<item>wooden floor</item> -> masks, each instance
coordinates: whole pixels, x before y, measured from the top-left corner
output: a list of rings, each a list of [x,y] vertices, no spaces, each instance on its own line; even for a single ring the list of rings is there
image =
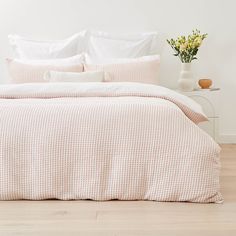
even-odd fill
[[[26,201],[0,202],[0,236],[17,235],[27,236],[29,235],[60,236],[81,235],[86,236],[90,235],[99,236],[165,236],[236,236],[236,145],[224,145],[222,152],[222,171],[221,180],[222,190],[225,200],[224,204],[200,204],[176,203],[138,202],[123,202],[119,201],[107,202],[79,201]]]

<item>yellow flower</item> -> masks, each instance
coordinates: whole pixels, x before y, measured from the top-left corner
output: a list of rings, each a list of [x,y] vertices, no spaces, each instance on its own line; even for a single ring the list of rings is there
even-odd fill
[[[195,38],[194,43],[195,47],[200,47],[202,43],[202,39],[201,36],[199,36]]]
[[[202,38],[200,37],[198,38],[198,42],[199,48],[201,46],[202,42]]]
[[[186,42],[180,45],[180,51],[185,51],[186,50],[188,46],[188,42]]]
[[[180,49],[178,48],[180,48],[180,43],[178,42],[175,43],[176,48]]]
[[[179,57],[180,58],[182,62],[191,62],[191,61],[196,59],[196,57],[198,50],[197,50],[201,45],[203,41],[207,36],[207,34],[201,34],[199,30],[193,30],[192,34],[191,34],[187,36],[179,36],[179,37],[175,39],[167,40],[167,41],[173,49],[174,49],[175,53],[174,55]]]

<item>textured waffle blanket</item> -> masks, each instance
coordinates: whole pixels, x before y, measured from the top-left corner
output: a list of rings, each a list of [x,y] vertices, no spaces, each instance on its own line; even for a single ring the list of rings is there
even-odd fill
[[[45,84],[0,85],[0,200],[29,199],[35,200],[46,199],[60,199],[64,200],[75,199],[109,200],[113,199],[132,200],[182,201],[210,203],[214,202],[221,202],[222,198],[219,192],[219,157],[220,147],[204,132],[195,124],[206,120],[201,108],[192,100],[171,90],[159,86],[134,83],[51,83]]]

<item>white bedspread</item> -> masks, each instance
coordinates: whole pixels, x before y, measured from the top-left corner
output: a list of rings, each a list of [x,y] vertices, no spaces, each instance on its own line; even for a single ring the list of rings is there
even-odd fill
[[[83,199],[106,200],[114,199],[129,200],[140,199],[162,201],[222,202],[222,198],[219,192],[219,156],[220,148],[206,133],[197,127],[196,123],[206,120],[199,105],[188,98],[173,91],[159,86],[134,83],[51,83],[45,84],[0,85],[0,200],[29,199],[33,200],[54,198],[66,200],[71,199]]]

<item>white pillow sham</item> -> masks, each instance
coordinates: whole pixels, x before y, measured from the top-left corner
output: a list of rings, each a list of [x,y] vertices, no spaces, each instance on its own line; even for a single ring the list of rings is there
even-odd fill
[[[154,56],[149,56],[133,59],[113,59],[110,63],[104,64],[98,64],[94,63],[88,64],[84,63],[84,71],[103,71],[108,74],[111,82],[138,82],[143,83],[158,84],[158,80],[160,64],[160,55],[152,55]]]
[[[18,35],[9,35],[8,37],[10,45],[13,51],[15,57],[21,59],[34,60],[43,59],[47,59],[64,58],[73,56],[86,50],[86,31],[82,31],[68,38],[63,40],[59,40],[43,41],[29,39],[22,37]]]
[[[89,34],[89,38],[88,43],[87,52],[93,59],[102,62],[103,57],[107,59],[114,58],[134,58],[153,54],[157,54],[157,40],[158,34],[155,32],[137,34],[123,35],[122,34],[118,35],[108,33],[99,31],[91,31]]]
[[[95,82],[103,82],[107,81],[105,75],[106,74],[102,71],[86,72],[79,73],[69,72],[50,71],[46,71],[44,75],[44,80],[50,82],[74,82],[78,83]]]

